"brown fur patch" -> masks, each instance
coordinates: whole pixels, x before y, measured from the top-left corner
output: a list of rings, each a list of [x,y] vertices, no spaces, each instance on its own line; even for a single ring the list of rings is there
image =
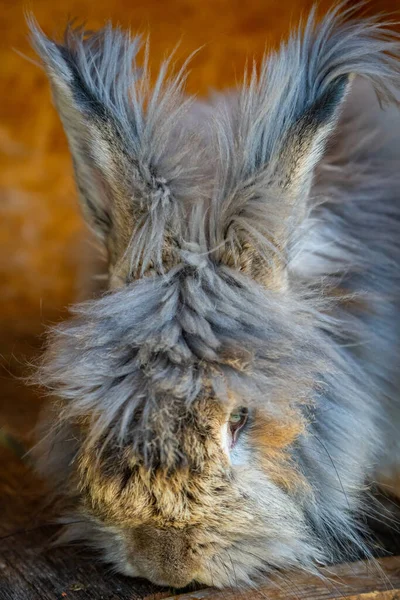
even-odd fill
[[[281,260],[278,255],[279,251],[278,246],[275,254],[271,253],[270,259],[267,263],[251,245],[245,242],[240,248],[236,254],[229,250],[224,252],[222,258],[222,262],[228,266],[235,269],[257,281],[268,289],[275,291],[281,291],[286,288],[287,279],[285,270]],[[271,245],[275,246],[274,241]]]
[[[376,482],[377,486],[381,488],[383,492],[400,500],[400,468],[393,468],[381,474],[378,474]]]
[[[229,468],[228,459],[222,448],[220,437],[221,428],[226,416],[225,411],[215,402],[209,400],[196,403],[192,410],[185,409],[188,420],[176,433],[179,451],[185,460],[174,463],[174,456],[165,464],[160,464],[150,468],[144,464],[142,456],[134,455],[129,445],[119,450],[115,447],[107,449],[98,458],[98,448],[92,446],[82,450],[79,462],[80,487],[84,493],[86,503],[103,521],[135,526],[144,523],[151,523],[159,527],[170,525],[181,528],[191,524],[201,524],[215,501],[215,489],[223,491],[229,477]]]
[[[291,460],[290,451],[290,447],[294,442],[305,430],[305,423],[301,416],[293,411],[289,411],[281,419],[268,417],[262,415],[258,415],[252,428],[250,439],[255,451],[258,453],[261,466],[271,480],[279,486],[287,491],[292,491],[297,488],[307,486],[306,481],[298,471]]]

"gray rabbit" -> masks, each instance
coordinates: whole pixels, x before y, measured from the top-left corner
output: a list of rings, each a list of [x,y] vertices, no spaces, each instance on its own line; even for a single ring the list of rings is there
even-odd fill
[[[41,440],[36,449],[38,467],[68,504],[64,540],[85,539],[121,572],[179,588],[193,581],[220,587],[254,585],[276,568],[315,570],[317,565],[369,552],[365,517],[376,510],[370,489],[380,484],[400,493],[400,139],[400,37],[377,20],[355,20],[353,10],[339,5],[319,23],[314,14],[280,48],[246,76],[238,93],[221,95],[203,106],[184,95],[185,69],[171,76],[167,60],[152,88],[146,54],[144,67],[137,64],[138,40],[109,25],[95,34],[69,26],[62,44],[49,40],[32,20],[33,42],[45,65],[70,146],[83,213],[108,252],[109,290],[102,296],[75,307],[71,319],[53,330],[37,379],[53,397],[41,421]]]

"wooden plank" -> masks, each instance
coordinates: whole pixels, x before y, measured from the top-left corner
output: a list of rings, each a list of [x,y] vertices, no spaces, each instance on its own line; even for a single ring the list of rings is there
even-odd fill
[[[266,584],[255,590],[238,591],[226,590],[217,591],[209,589],[169,596],[168,600],[325,600],[337,599],[356,600],[400,600],[400,557],[387,557],[373,562],[360,562],[339,565],[320,571],[325,579],[299,573],[281,573],[278,578],[274,577]]]
[[[64,549],[45,551],[37,545],[38,539],[35,535],[35,540],[29,539],[29,547],[24,539],[12,546],[8,544],[5,550],[1,549],[1,579],[0,596],[1,600],[66,600],[74,598],[81,600],[160,600],[168,594],[143,581],[135,581],[112,574],[107,568],[101,566],[94,557],[90,560],[86,559],[73,549]]]
[[[388,591],[386,592],[375,592],[357,595],[355,596],[347,597],[346,600],[400,600],[400,591]]]

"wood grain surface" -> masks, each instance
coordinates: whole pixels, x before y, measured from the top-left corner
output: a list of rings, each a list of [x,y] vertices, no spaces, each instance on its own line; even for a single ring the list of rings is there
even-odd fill
[[[35,422],[43,399],[23,382],[29,363],[39,352],[45,325],[65,317],[67,305],[91,294],[93,288],[90,273],[98,267],[98,255],[82,221],[77,204],[70,159],[65,138],[51,101],[47,80],[28,43],[24,12],[31,9],[44,30],[50,34],[60,35],[68,18],[76,16],[91,28],[97,28],[109,19],[137,32],[151,33],[151,63],[155,71],[163,57],[181,41],[176,55],[178,66],[194,50],[203,47],[192,60],[188,84],[188,92],[205,95],[210,89],[232,87],[241,76],[246,59],[260,59],[266,47],[275,47],[299,17],[311,8],[311,0],[59,0],[0,0],[0,391],[0,522],[0,600],[104,599],[115,600],[176,598],[167,590],[159,590],[144,582],[130,580],[113,574],[85,550],[73,547],[58,549],[49,547],[57,527],[50,523],[54,513],[45,506],[46,490],[20,458],[20,444],[30,447]],[[181,600],[250,598],[354,598],[392,600],[400,596],[391,587],[400,588],[400,559],[386,558],[381,560],[381,572],[364,565],[340,566],[333,569],[329,583],[294,574],[282,575],[279,588],[273,583],[259,590],[240,594],[227,591],[204,590],[179,596]],[[399,0],[370,0],[366,9],[370,13],[400,10]],[[324,12],[333,2],[321,0],[319,9]],[[19,444],[8,443],[14,438]]]
[[[272,577],[269,583],[253,591],[240,592],[227,590],[219,591],[208,589],[172,596],[168,599],[185,600],[237,600],[246,598],[246,600],[260,600],[264,599],[277,600],[324,600],[342,598],[349,600],[361,599],[400,600],[400,557],[386,557],[374,563],[359,562],[332,567],[328,570],[321,569],[321,578],[313,577],[309,575],[291,573],[278,578]]]

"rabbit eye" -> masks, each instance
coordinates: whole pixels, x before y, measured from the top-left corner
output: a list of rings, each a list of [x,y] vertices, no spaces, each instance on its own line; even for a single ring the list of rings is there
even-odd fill
[[[248,419],[248,409],[245,407],[240,407],[234,410],[230,415],[229,420],[229,426],[231,437],[231,447],[233,447],[237,440],[240,432],[245,425]]]

